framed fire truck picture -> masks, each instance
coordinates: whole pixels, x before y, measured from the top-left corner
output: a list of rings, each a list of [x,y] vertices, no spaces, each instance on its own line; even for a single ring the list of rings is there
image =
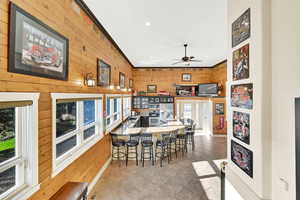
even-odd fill
[[[9,67],[8,71],[11,72],[24,74],[55,79],[64,80],[68,80],[68,60],[69,44],[68,39],[63,36],[19,7],[12,3],[11,2],[10,25],[10,33],[9,56]]]

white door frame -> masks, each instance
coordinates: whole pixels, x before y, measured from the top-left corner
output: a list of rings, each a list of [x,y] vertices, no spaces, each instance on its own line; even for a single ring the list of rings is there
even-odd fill
[[[209,135],[213,135],[213,102],[210,100],[201,100],[185,99],[187,100],[183,99],[179,99],[181,100],[176,100],[175,103],[176,104],[175,109],[176,117],[178,117],[177,115],[179,111],[178,110],[178,105],[181,103],[207,103],[209,107],[208,109],[209,109],[207,115],[208,113],[208,119],[209,117],[208,121],[209,125],[208,123],[208,130],[209,128],[208,133]]]

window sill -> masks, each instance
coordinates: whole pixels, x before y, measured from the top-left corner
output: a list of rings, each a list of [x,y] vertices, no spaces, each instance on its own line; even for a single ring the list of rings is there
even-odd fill
[[[51,176],[52,178],[56,176],[73,162],[81,156],[88,150],[97,143],[103,138],[103,136],[101,133],[99,136],[88,138],[84,146],[76,148],[67,153],[64,157],[63,155],[63,162],[57,164],[57,159],[56,162],[55,160],[56,164],[54,164],[53,169]]]
[[[15,191],[16,194],[14,194],[14,193],[3,198],[3,200],[27,200],[29,198],[40,189],[40,184],[33,186],[24,186]]]
[[[114,129],[122,123],[122,120],[120,119],[114,122],[109,126],[107,127],[106,132],[107,133],[108,133]]]

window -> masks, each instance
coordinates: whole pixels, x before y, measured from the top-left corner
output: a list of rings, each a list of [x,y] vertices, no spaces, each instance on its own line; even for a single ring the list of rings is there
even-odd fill
[[[122,122],[122,115],[121,117],[122,112],[121,109],[122,111],[121,105],[122,107],[121,100],[122,100],[120,95],[108,95],[106,99],[106,114],[107,112],[106,120],[107,130],[110,131],[117,126]]]
[[[37,109],[39,94],[33,93],[1,93],[0,102],[0,199],[10,199],[14,200],[25,199],[29,197],[39,189],[38,180],[38,123]]]
[[[192,119],[192,104],[190,103],[185,103],[183,109],[183,114],[185,119]]]
[[[123,116],[125,120],[128,116],[132,115],[131,114],[131,97],[129,96],[123,96]]]
[[[103,103],[102,99],[102,95],[94,94],[61,94],[55,93],[52,94],[53,108],[53,117],[54,115],[53,124],[54,129],[53,138],[54,143],[53,146],[53,177],[61,171],[102,138],[103,134],[103,118],[102,107]]]

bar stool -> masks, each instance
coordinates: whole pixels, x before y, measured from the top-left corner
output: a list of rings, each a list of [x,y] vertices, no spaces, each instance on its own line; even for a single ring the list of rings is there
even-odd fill
[[[148,160],[152,160],[152,165],[154,165],[153,147],[152,135],[153,134],[144,133],[140,135],[141,141],[141,155],[142,165],[144,168],[144,163],[145,159]]]
[[[155,150],[155,162],[157,157],[158,158],[160,159],[160,165],[162,168],[162,163],[165,157],[166,158],[168,159],[168,165],[170,162],[170,151],[171,153],[170,147],[170,143],[171,137],[170,133],[166,133],[168,134],[161,134],[161,139],[157,140]]]
[[[125,159],[126,154],[125,151],[125,140],[121,139],[119,139],[119,135],[118,134],[110,133],[112,140],[112,160],[114,160],[114,158],[118,160],[119,162],[121,159]],[[120,165],[120,162],[119,163]]]
[[[126,167],[128,164],[128,159],[131,158],[135,158],[136,160],[136,166],[138,166],[138,150],[137,150],[139,143],[140,134],[132,134],[131,133],[130,138],[126,143]],[[129,156],[129,154],[133,154],[136,156]]]
[[[170,156],[170,160],[172,160],[172,153],[175,153],[176,157],[177,160],[177,151],[176,144],[178,132],[178,130],[174,130],[176,131],[171,131],[170,134],[169,148],[168,148]]]
[[[182,156],[184,156],[185,152],[187,152],[187,136],[184,132],[184,134],[177,134],[176,141],[176,148],[177,152],[181,152],[180,151],[182,152]]]
[[[195,128],[196,124],[193,124],[191,129],[190,130],[186,130],[185,132],[187,136],[187,144],[192,145],[192,151],[194,151],[195,147],[194,137],[195,133]]]

